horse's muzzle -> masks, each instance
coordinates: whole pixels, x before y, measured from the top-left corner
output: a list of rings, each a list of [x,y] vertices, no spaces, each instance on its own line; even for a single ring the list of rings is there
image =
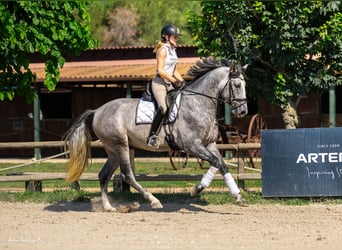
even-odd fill
[[[248,113],[248,107],[246,102],[243,103],[237,103],[234,108],[233,106],[232,113],[233,115],[239,118],[241,118],[247,115]]]
[[[238,114],[237,115],[238,118],[241,118],[247,115],[249,113],[245,111],[243,111]]]

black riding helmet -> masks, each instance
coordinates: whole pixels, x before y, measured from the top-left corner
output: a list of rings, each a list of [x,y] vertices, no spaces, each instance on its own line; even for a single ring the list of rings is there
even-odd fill
[[[171,24],[164,26],[161,31],[161,38],[165,38],[166,35],[171,36],[175,36],[177,37],[181,35],[179,29],[174,25]]]

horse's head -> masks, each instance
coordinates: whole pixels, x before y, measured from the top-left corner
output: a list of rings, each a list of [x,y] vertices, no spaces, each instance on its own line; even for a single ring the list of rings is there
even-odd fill
[[[243,72],[246,68],[234,64],[230,66],[229,71],[228,80],[221,91],[221,96],[228,102],[231,107],[233,115],[240,118],[247,115],[248,111],[246,93],[246,83]]]
[[[243,72],[245,68],[225,60],[220,62],[213,57],[208,57],[197,61],[195,65],[190,68],[187,74],[190,76],[194,77],[194,79],[191,86],[194,86],[195,91],[187,90],[188,91],[212,98],[223,98],[231,107],[233,115],[239,117],[245,116],[248,112],[246,94],[245,88],[246,84]],[[218,92],[216,97],[213,97],[214,93],[208,93],[214,89]],[[213,81],[208,81],[207,76],[214,78]],[[211,83],[215,84],[215,88],[209,84]],[[200,88],[204,83],[206,87]]]

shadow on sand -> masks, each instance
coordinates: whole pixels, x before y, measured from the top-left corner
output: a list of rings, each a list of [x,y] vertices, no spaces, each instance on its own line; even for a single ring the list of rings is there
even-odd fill
[[[119,209],[121,207],[134,207],[128,212],[148,212],[171,213],[177,212],[184,213],[195,213],[199,212],[212,213],[219,213],[208,209],[207,210],[208,204],[199,198],[200,197],[190,198],[189,196],[181,198],[177,201],[173,199],[175,197],[168,197],[165,201],[165,197],[160,199],[164,207],[160,209],[153,209],[150,204],[145,201],[133,202],[130,200],[120,198],[118,199],[110,196],[112,206]],[[52,204],[47,205],[44,210],[56,212],[67,212],[71,211],[86,212],[105,212],[102,206],[101,197],[97,196],[91,198],[86,201],[76,201],[60,202]],[[233,214],[228,211],[226,212],[218,212],[221,214]],[[172,196],[172,194],[168,194],[168,196]],[[177,194],[178,199],[180,194]],[[165,194],[161,195],[164,196]]]

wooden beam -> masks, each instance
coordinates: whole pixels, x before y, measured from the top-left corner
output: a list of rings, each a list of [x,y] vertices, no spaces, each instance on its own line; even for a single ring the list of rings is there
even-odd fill
[[[0,149],[8,149],[27,148],[54,148],[59,147],[63,148],[64,146],[64,142],[62,141],[43,141],[39,142],[4,142],[0,143]],[[236,144],[217,144],[218,149],[222,149],[239,151],[240,150],[242,151],[252,149],[261,149],[261,144],[259,143],[238,143]],[[103,147],[102,143],[99,141],[92,141],[91,143],[91,147]]]
[[[0,143],[0,149],[9,149],[28,148],[38,148],[36,147],[43,148],[59,148],[57,147],[63,148],[64,146],[64,141],[42,141],[38,142],[4,142]],[[102,143],[99,141],[94,141],[90,143],[92,147],[103,147]]]
[[[55,180],[65,180],[67,175],[61,172],[60,173],[50,172],[23,172],[17,173],[9,174],[5,176],[0,176],[0,182],[11,182],[32,181]],[[136,181],[200,181],[203,175],[201,174],[140,174],[136,174]],[[242,174],[231,174],[235,179],[244,180],[257,180],[261,179],[261,173],[254,174],[248,173],[244,173]],[[83,173],[79,180],[84,181],[98,181],[98,173]],[[213,180],[223,180],[222,175],[216,175]],[[115,175],[113,180],[120,180],[120,175]]]

